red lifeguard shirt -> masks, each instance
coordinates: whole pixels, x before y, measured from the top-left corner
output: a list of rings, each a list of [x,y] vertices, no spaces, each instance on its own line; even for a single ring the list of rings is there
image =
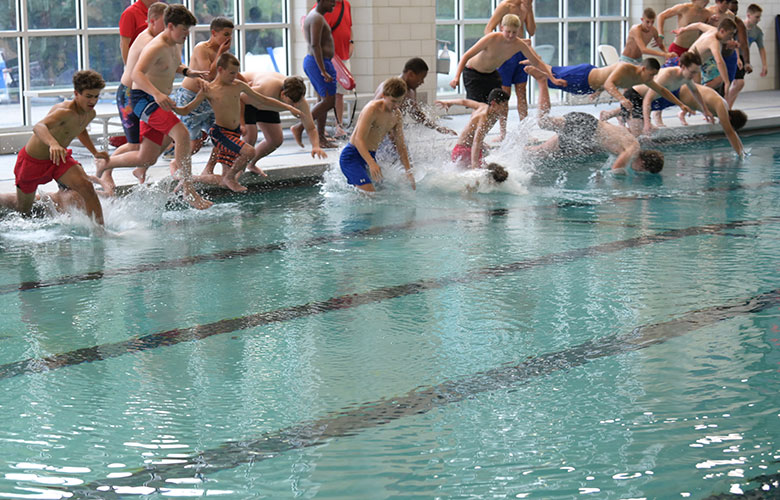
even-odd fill
[[[142,0],[138,0],[125,9],[120,18],[119,25],[119,35],[130,39],[130,46],[137,36],[145,30],[147,26],[148,8]]]
[[[351,6],[347,0],[338,1],[332,12],[324,14],[324,17],[331,29],[340,16],[342,7],[345,9],[340,23],[332,33],[334,44],[335,53],[341,60],[345,61],[349,59],[352,21],[351,16]],[[316,3],[312,9],[316,9],[317,5]]]

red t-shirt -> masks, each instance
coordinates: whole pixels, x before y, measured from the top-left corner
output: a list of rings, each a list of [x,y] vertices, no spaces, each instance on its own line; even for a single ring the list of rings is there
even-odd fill
[[[137,36],[145,30],[147,26],[148,8],[142,0],[138,0],[123,11],[120,18],[119,25],[119,30],[120,36],[126,37],[131,39],[130,46]]]
[[[351,16],[351,6],[347,0],[342,0],[342,2],[337,2],[332,12],[325,14],[324,17],[329,26],[333,27],[341,14],[341,10],[343,5],[344,12],[340,23],[332,33],[334,41],[335,54],[341,59],[345,61],[349,59],[352,21]],[[316,3],[312,9],[316,9],[317,5]]]

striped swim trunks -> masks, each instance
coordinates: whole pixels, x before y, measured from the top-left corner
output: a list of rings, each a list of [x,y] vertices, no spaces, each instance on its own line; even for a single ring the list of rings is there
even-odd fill
[[[217,155],[217,161],[223,165],[232,166],[235,161],[238,157],[243,146],[247,144],[241,137],[240,126],[233,130],[214,124],[210,129],[209,134],[214,141]]]

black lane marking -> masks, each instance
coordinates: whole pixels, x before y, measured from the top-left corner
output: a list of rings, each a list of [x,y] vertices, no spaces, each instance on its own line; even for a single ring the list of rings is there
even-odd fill
[[[447,222],[463,221],[462,216],[435,218],[423,221],[414,221],[384,226],[379,226],[339,234],[316,237],[296,242],[285,241],[255,246],[151,263],[133,267],[94,271],[81,274],[65,276],[46,281],[31,281],[12,284],[0,285],[0,295],[35,290],[57,286],[98,280],[147,272],[175,269],[207,262],[225,260],[237,257],[243,257],[293,248],[306,248],[356,237],[373,236],[392,231],[408,229]],[[611,202],[621,202],[671,197],[666,194],[646,194],[631,196],[621,196],[597,203],[573,201],[569,200],[554,202],[548,205],[532,206],[527,209],[594,207]],[[769,186],[780,185],[780,181],[767,181],[753,185],[736,184],[707,188],[691,192],[693,193],[734,191],[744,189],[756,189]],[[509,209],[487,209],[486,214],[492,217],[508,215]]]
[[[713,224],[678,229],[550,254],[526,260],[480,268],[455,276],[425,279],[405,284],[383,287],[361,293],[347,294],[331,298],[240,317],[219,320],[215,322],[184,328],[178,328],[112,343],[83,348],[42,358],[32,358],[0,365],[0,380],[7,379],[26,374],[46,372],[61,368],[119,357],[125,355],[207,338],[216,335],[235,332],[269,324],[288,321],[318,314],[351,308],[416,294],[452,285],[473,282],[544,266],[566,263],[586,257],[602,255],[695,235],[718,235],[722,230],[751,226],[780,221],[780,216],[763,219]]]
[[[484,392],[502,390],[560,371],[573,369],[598,359],[644,349],[725,320],[763,311],[780,303],[780,288],[729,303],[690,311],[668,321],[640,326],[626,334],[613,334],[588,341],[561,351],[543,354],[514,365],[502,366],[432,386],[418,388],[405,394],[360,404],[313,421],[308,421],[240,441],[230,441],[186,459],[184,463],[148,466],[134,471],[126,478],[98,480],[71,491],[78,498],[116,493],[110,488],[117,486],[146,486],[164,490],[167,478],[197,477],[276,457],[288,451],[320,445],[332,439],[356,435],[360,432],[406,417],[424,414],[434,409],[465,400]]]

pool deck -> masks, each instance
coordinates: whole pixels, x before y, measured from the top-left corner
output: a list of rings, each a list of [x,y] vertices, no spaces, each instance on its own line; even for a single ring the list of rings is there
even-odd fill
[[[262,188],[264,184],[270,186],[287,183],[309,182],[320,177],[327,167],[338,159],[339,150],[327,150],[328,158],[324,160],[311,158],[308,142],[305,149],[299,148],[292,138],[290,131],[285,129],[285,143],[275,152],[258,164],[269,176],[265,178],[245,173],[241,183]],[[780,129],[780,89],[770,91],[744,92],[739,96],[735,108],[744,110],[750,119],[740,135],[775,129]],[[670,108],[664,111],[663,116],[667,128],[656,131],[653,137],[662,141],[680,137],[713,136],[723,135],[720,126],[705,123],[700,113],[688,118],[689,126],[683,127],[677,118],[678,108]],[[16,154],[0,155],[0,193],[15,192],[13,171]],[[618,104],[612,103],[554,106],[551,114],[560,115],[574,110],[591,113],[597,117],[602,110],[613,108]],[[130,169],[117,169],[113,176],[120,191],[138,184]],[[168,160],[161,159],[148,170],[148,180],[157,181],[169,175]],[[94,173],[94,163],[86,150],[75,140],[73,146],[75,159],[83,160],[87,173]],[[450,115],[442,117],[442,123],[457,131],[461,130],[467,122],[468,115]],[[193,173],[200,173],[208,158],[208,147],[193,156]],[[510,103],[509,128],[518,127],[519,119],[514,107]],[[58,187],[52,182],[39,188],[39,192],[55,191]],[[542,137],[546,134],[534,125],[536,131],[531,135]],[[497,135],[499,127],[495,127],[490,135]]]

